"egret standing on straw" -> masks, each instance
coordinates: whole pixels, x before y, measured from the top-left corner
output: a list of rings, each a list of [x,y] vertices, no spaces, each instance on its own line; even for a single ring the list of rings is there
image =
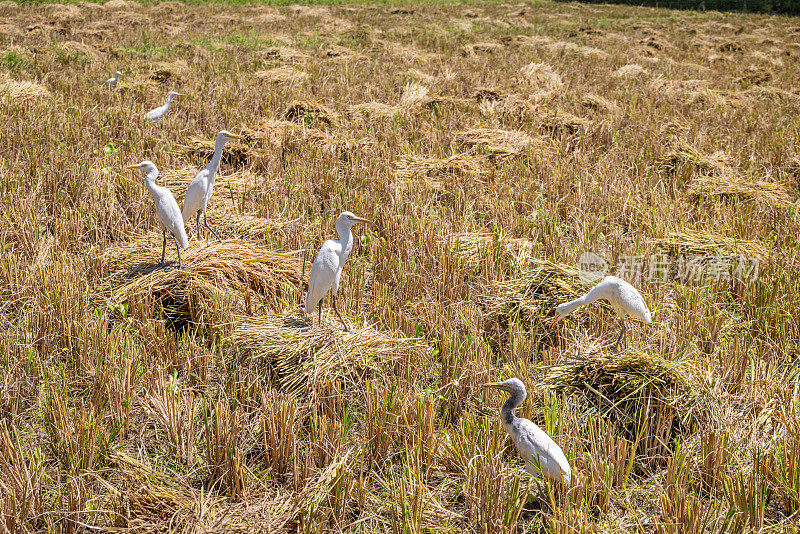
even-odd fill
[[[206,210],[208,202],[212,196],[215,178],[219,168],[223,147],[228,140],[241,138],[237,135],[224,130],[216,135],[214,154],[209,164],[197,174],[188,187],[184,200],[182,213],[184,224],[188,227],[190,217],[196,214],[198,239],[201,239],[200,223],[199,218],[202,211],[204,226],[222,243],[222,239],[207,223]]]
[[[121,72],[120,71],[116,71],[113,77],[108,79],[106,82],[106,84],[109,90],[115,88],[121,76]]]
[[[314,260],[309,279],[309,288],[306,296],[305,307],[306,314],[312,314],[315,308],[319,309],[318,324],[321,324],[321,302],[327,292],[332,289],[332,307],[342,323],[346,332],[350,330],[336,307],[336,297],[343,268],[353,247],[353,239],[351,227],[358,222],[368,222],[368,220],[357,216],[350,212],[342,212],[336,220],[336,228],[339,235],[339,240],[329,240],[324,243]]]
[[[183,94],[173,91],[168,94],[166,103],[163,105],[153,109],[144,115],[145,118],[151,120],[156,125],[160,120],[167,112],[171,104],[172,100],[175,96],[183,96]]]
[[[598,300],[605,300],[609,302],[614,310],[622,318],[622,327],[618,338],[614,346],[614,350],[618,351],[621,344],[627,348],[626,336],[627,330],[625,318],[629,316],[649,324],[652,320],[651,313],[639,292],[629,283],[619,278],[612,276],[607,276],[586,294],[575,300],[559,305],[556,310],[556,321],[584,306]]]
[[[166,232],[169,231],[175,240],[178,254],[179,269],[182,265],[180,249],[188,247],[188,240],[180,210],[176,200],[170,191],[165,187],[159,186],[155,183],[159,173],[155,165],[149,161],[144,161],[138,164],[127,167],[137,169],[146,173],[146,186],[155,203],[157,215],[162,229],[162,251],[161,264],[164,264],[166,241]]]
[[[533,476],[543,474],[552,481],[559,482],[569,485],[571,478],[571,468],[561,448],[538,426],[528,419],[516,417],[512,411],[521,406],[526,398],[527,394],[524,384],[518,378],[512,378],[503,382],[483,384],[483,386],[502,390],[510,395],[501,408],[501,422],[503,427],[512,439],[518,452],[525,462],[525,470]]]

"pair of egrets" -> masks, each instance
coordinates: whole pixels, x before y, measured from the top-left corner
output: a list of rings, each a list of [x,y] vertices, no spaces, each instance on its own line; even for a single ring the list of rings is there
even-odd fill
[[[171,105],[173,99],[177,96],[183,96],[182,94],[172,90],[168,95],[165,104],[157,107],[147,112],[143,117],[157,124],[166,113],[167,113]],[[117,85],[122,74],[120,71],[116,71],[114,75],[105,82],[108,89],[114,89]]]
[[[188,247],[188,238],[185,226],[189,221],[191,217],[196,215],[198,239],[201,239],[200,215],[203,215],[204,226],[221,242],[221,238],[208,224],[206,212],[208,203],[213,193],[215,178],[219,168],[225,143],[241,137],[224,130],[218,133],[215,139],[215,149],[210,163],[196,175],[188,187],[184,199],[183,210],[180,209],[174,196],[168,188],[155,184],[160,173],[154,163],[148,160],[128,167],[143,171],[145,175],[145,185],[155,203],[157,216],[162,230],[162,252],[161,263],[164,264],[166,244],[166,232],[170,233],[175,241],[177,250],[179,267],[183,266],[179,250]]]

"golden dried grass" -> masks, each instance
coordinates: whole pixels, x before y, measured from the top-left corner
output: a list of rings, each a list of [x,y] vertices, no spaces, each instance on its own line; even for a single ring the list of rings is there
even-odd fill
[[[298,84],[307,81],[309,77],[308,73],[295,69],[289,66],[282,66],[266,70],[256,71],[255,76],[260,79],[270,83],[282,85],[289,85]]]
[[[440,178],[450,176],[458,176],[462,175],[477,176],[485,175],[487,171],[480,158],[470,154],[462,153],[444,157],[437,157],[408,154],[400,156],[393,164],[393,174],[401,180],[419,177]]]
[[[522,131],[514,131],[486,128],[475,128],[463,131],[455,133],[455,140],[470,148],[478,147],[487,152],[493,157],[513,157],[530,151],[543,152],[550,150],[550,145],[545,139],[534,137]]]
[[[127,303],[155,304],[163,311],[167,319],[179,323],[188,322],[209,325],[232,313],[252,313],[257,310],[280,311],[300,302],[301,284],[297,252],[279,253],[250,243],[233,241],[221,243],[190,243],[189,248],[182,251],[183,267],[179,269],[172,266],[160,267],[158,263],[161,244],[161,232],[154,232],[103,251],[100,257],[103,266],[105,283],[110,289],[109,301],[114,304]]]
[[[0,98],[7,98],[14,102],[20,103],[33,101],[51,96],[51,92],[43,85],[39,83],[30,81],[21,81],[5,78],[0,78]]]
[[[792,206],[796,200],[795,196],[782,184],[774,182],[749,178],[735,172],[720,172],[712,174],[702,174],[694,177],[689,183],[686,191],[689,198],[694,201],[712,197],[750,201],[769,204],[776,207],[785,207]]]
[[[357,390],[362,390],[366,380],[385,376],[388,369],[402,367],[406,369],[418,367],[426,361],[431,349],[421,340],[409,338],[394,332],[379,331],[368,325],[358,326],[351,325],[352,332],[341,332],[337,317],[333,326],[327,325],[310,327],[306,319],[282,315],[267,315],[256,317],[237,317],[232,321],[231,332],[228,338],[231,350],[241,360],[262,362],[274,379],[283,389],[293,392],[305,391],[332,381],[344,380]]]

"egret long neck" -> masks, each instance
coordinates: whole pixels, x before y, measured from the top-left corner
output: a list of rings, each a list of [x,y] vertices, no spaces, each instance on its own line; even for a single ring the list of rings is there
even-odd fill
[[[589,304],[604,297],[604,293],[603,289],[596,286],[586,294],[578,298],[563,305],[562,311],[566,316],[581,307]]]
[[[227,140],[227,139],[221,137],[216,139],[215,144],[215,148],[214,153],[212,159],[207,168],[211,172],[212,176],[216,173],[220,165],[221,159],[223,152],[223,148]]]
[[[339,240],[342,246],[341,261],[342,266],[346,262],[353,247],[353,238],[350,225],[337,223],[337,231],[340,238]]]
[[[521,406],[525,399],[526,395],[521,392],[516,392],[509,397],[504,403],[501,408],[501,418],[504,423],[511,424],[515,417],[513,410]]]
[[[158,190],[158,186],[156,185],[156,181],[158,177],[159,173],[157,169],[149,171],[146,175],[146,186],[149,192],[154,198],[157,197]]]

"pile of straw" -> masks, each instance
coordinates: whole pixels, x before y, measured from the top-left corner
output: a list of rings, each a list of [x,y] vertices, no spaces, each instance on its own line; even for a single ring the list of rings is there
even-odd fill
[[[479,147],[489,153],[493,157],[513,157],[534,149],[538,151],[547,151],[550,147],[549,143],[543,138],[536,138],[521,131],[514,131],[486,128],[475,128],[469,130],[458,132],[455,137],[458,142],[470,148]]]
[[[278,85],[291,85],[301,83],[305,81],[309,78],[309,74],[305,72],[296,69],[289,66],[281,66],[266,70],[260,70],[255,73],[256,77],[267,82]]]
[[[409,154],[404,155],[394,162],[394,175],[400,179],[408,179],[416,177],[423,177],[438,178],[457,175],[468,175],[479,176],[487,173],[481,159],[473,155],[463,153],[441,158]]]
[[[174,264],[162,268],[156,263],[160,260],[161,234],[154,232],[144,237],[106,250],[101,257],[112,304],[150,303],[159,306],[167,319],[177,323],[189,322],[208,325],[225,320],[230,313],[251,313],[256,310],[281,310],[300,301],[302,287],[297,253],[277,253],[252,244],[241,242],[190,242],[190,247],[182,251],[183,267],[178,270]],[[171,255],[175,254],[173,242],[169,242]]]
[[[342,332],[337,320],[332,326],[315,324],[312,329],[306,320],[280,315],[267,315],[258,317],[238,317],[234,319],[228,341],[232,351],[242,365],[251,362],[262,363],[283,390],[295,392],[334,380],[345,380],[360,390],[365,380],[390,373],[401,376],[425,362],[432,349],[423,342],[394,333],[379,331],[369,326],[356,327],[351,323],[352,332]]]

